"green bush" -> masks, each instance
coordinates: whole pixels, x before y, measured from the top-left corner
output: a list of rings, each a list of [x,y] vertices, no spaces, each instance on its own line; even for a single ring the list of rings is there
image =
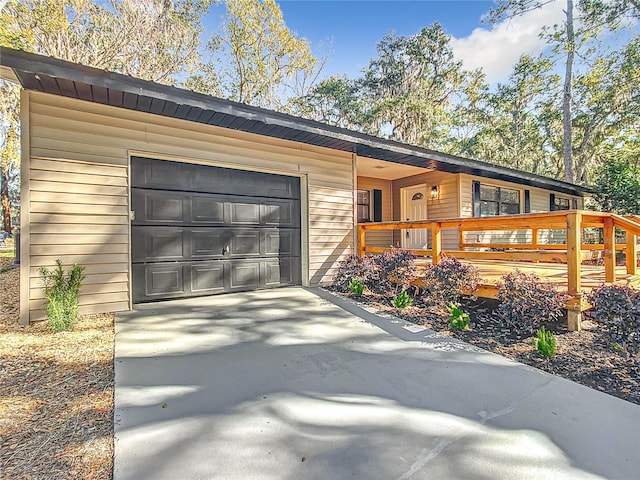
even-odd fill
[[[395,308],[400,310],[413,305],[413,299],[411,298],[406,290],[402,290],[400,293],[393,297],[392,302]]]
[[[507,325],[518,334],[533,334],[541,325],[542,321],[551,322],[560,318],[566,305],[566,296],[558,292],[555,286],[548,282],[542,282],[536,274],[526,274],[516,269],[516,270],[502,277],[502,282],[498,282],[498,295],[499,305],[493,313],[495,317]]]
[[[364,288],[364,284],[361,280],[357,279],[352,279],[349,285],[349,288],[352,294],[356,296],[360,296],[363,294]]]
[[[556,352],[556,340],[552,332],[548,330],[547,331],[544,326],[536,331],[536,335],[537,339],[534,338],[533,341],[536,345],[538,352],[542,355],[550,358],[554,356]]]
[[[452,302],[447,308],[449,315],[449,322],[451,330],[463,330],[468,328],[469,324],[469,315],[460,308],[459,306]]]
[[[57,268],[50,270],[43,267],[38,270],[43,280],[43,289],[47,300],[46,309],[49,327],[55,332],[66,331],[71,330],[78,316],[78,296],[82,281],[85,278],[83,274],[84,267],[77,264],[74,264],[68,273],[63,272],[61,260],[56,260]]]

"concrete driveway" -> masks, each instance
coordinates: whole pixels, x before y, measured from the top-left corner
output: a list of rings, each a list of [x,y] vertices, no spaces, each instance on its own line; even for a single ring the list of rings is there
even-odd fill
[[[145,305],[116,319],[116,407],[115,480],[136,479],[479,479],[640,478],[640,407],[427,331],[391,318],[380,318],[317,289],[288,288]]]

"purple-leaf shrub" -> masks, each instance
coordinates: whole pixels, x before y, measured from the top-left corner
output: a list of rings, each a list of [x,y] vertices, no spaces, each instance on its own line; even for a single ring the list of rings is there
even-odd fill
[[[437,264],[428,267],[423,278],[425,292],[422,299],[425,303],[434,307],[444,313],[452,302],[458,303],[464,292],[474,292],[477,288],[480,281],[480,277],[478,269],[472,265],[462,263],[454,257],[443,256],[442,260]]]

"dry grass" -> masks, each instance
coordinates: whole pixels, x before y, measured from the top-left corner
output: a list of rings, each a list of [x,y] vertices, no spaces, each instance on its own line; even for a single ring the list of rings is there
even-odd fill
[[[89,479],[104,480],[112,478],[113,439],[113,347],[114,343],[113,314],[82,317],[72,332],[52,334],[44,323],[21,327],[18,323],[19,273],[14,269],[0,273],[0,454],[0,479]],[[12,258],[0,258],[0,271],[5,270],[12,262]]]

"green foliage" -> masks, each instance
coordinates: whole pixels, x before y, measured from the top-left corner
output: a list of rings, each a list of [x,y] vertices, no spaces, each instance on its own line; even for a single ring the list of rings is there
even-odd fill
[[[358,280],[364,284],[368,284],[374,275],[374,265],[372,257],[360,257],[356,255],[351,255],[339,262],[336,272],[332,280],[331,286],[337,290],[346,293],[351,292],[351,282]]]
[[[550,358],[556,355],[556,340],[552,332],[548,330],[543,326],[536,331],[536,338],[532,339],[535,344],[538,352],[542,355]]]
[[[536,274],[527,274],[516,270],[502,277],[502,281],[498,283],[498,294],[499,306],[494,310],[493,315],[510,327],[513,331],[519,334],[532,334],[539,328],[542,322],[551,322],[560,318],[566,305],[566,296],[558,292],[555,286],[549,282],[542,282]]]
[[[413,299],[411,298],[406,290],[402,290],[402,291],[393,297],[392,302],[395,308],[400,310],[409,307],[413,305]]]
[[[640,353],[640,290],[625,286],[602,286],[593,290],[586,297],[592,308],[588,315],[601,325],[605,334],[613,344],[617,344],[633,355]]]
[[[459,306],[452,302],[447,308],[449,315],[449,322],[451,330],[463,330],[468,328],[469,324],[469,315],[460,308]]]
[[[595,176],[595,180],[592,187],[595,191],[594,198],[601,210],[608,211],[624,215],[640,215],[640,168],[632,163],[629,158],[610,158],[607,162],[600,166]]]
[[[83,273],[84,267],[77,264],[73,265],[68,273],[64,272],[61,261],[56,259],[57,266],[55,269],[49,270],[43,267],[39,269],[39,273],[42,278],[43,284],[43,289],[47,300],[46,309],[48,320],[48,324],[52,331],[57,332],[71,330],[78,316],[78,300],[79,290],[84,277]]]
[[[428,267],[423,279],[425,285],[424,290],[423,301],[441,311],[446,311],[448,305],[452,302],[459,302],[464,292],[471,293],[475,291],[480,281],[480,276],[476,267],[467,264],[463,264],[454,257],[443,256],[439,263]]]
[[[363,294],[364,288],[364,284],[361,280],[357,279],[352,279],[349,285],[349,288],[352,294],[356,296],[360,296]]]

